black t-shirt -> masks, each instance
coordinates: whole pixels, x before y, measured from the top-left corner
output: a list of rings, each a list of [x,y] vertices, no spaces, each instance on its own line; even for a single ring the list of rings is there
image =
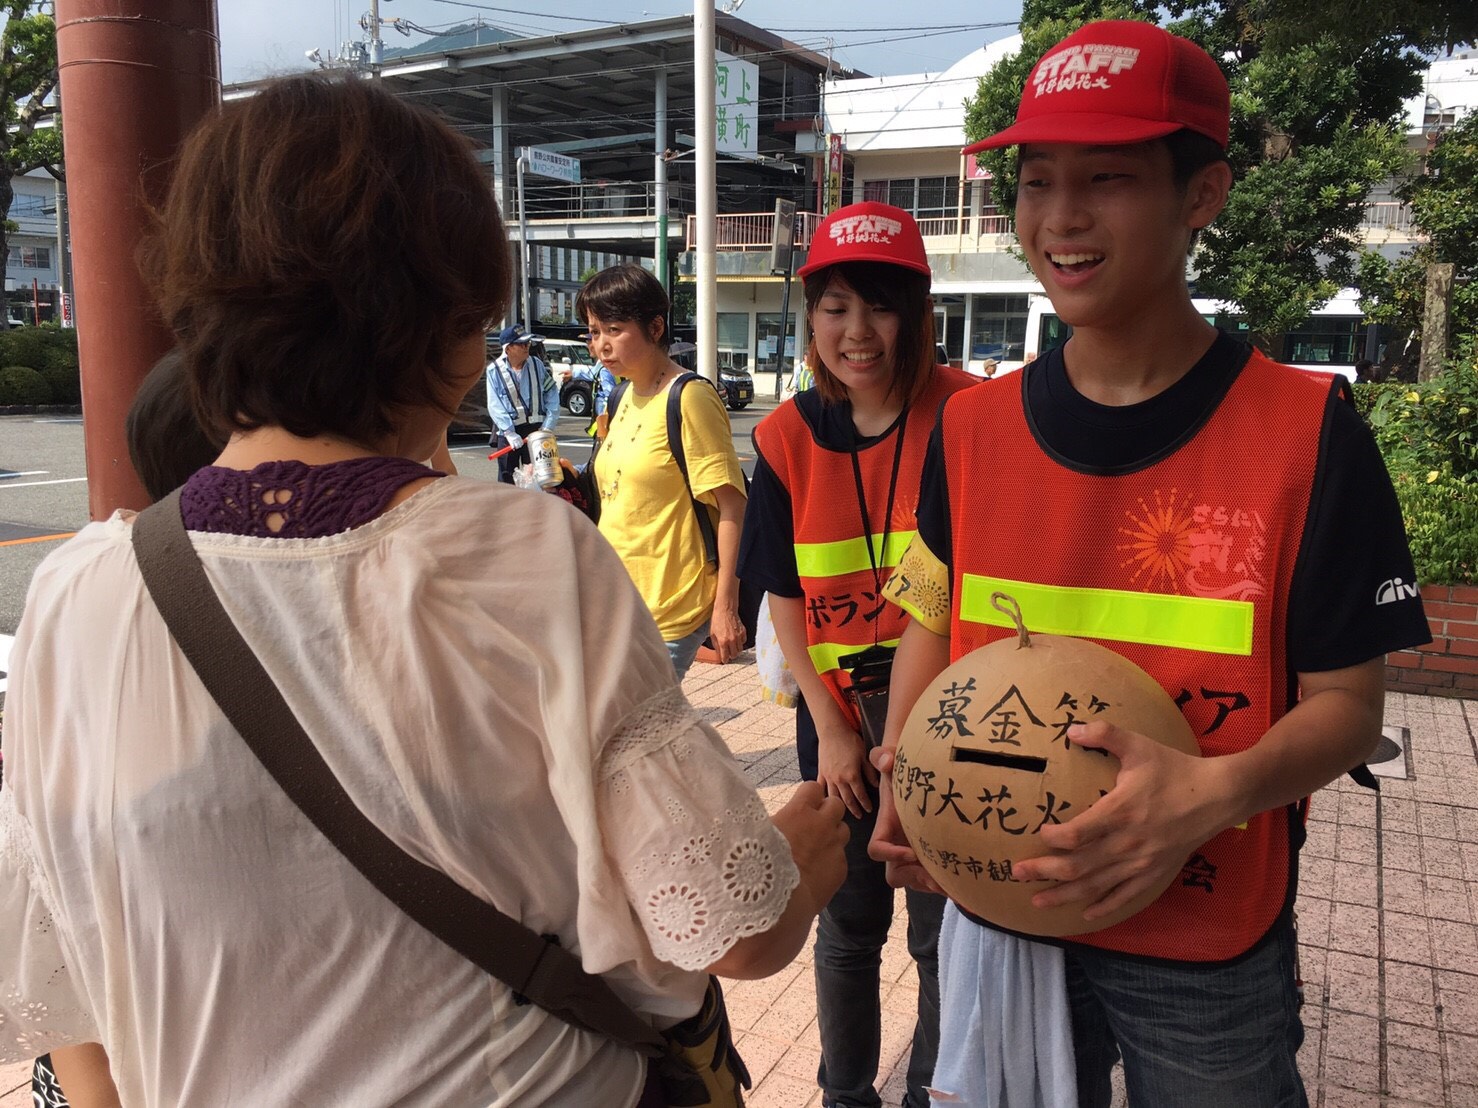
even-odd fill
[[[1287,658],[1292,672],[1321,672],[1360,664],[1388,652],[1431,641],[1422,605],[1413,599],[1382,603],[1383,587],[1392,580],[1416,581],[1395,492],[1373,437],[1351,404],[1333,392],[1325,416],[1306,536],[1292,579],[1287,632]],[[1061,346],[1021,370],[1028,423],[1040,446],[1059,463],[1085,474],[1129,473],[1159,461],[1189,440],[1209,419],[1252,353],[1248,346],[1221,333],[1206,354],[1178,382],[1140,404],[1103,406],[1078,393],[1069,380]],[[919,535],[930,551],[948,565],[951,554],[949,503],[940,427],[936,424],[923,465],[917,522]]]
[[[803,594],[797,570],[794,546],[794,522],[790,494],[766,460],[755,439],[756,460],[750,484],[738,562],[738,575],[747,583],[778,596],[800,598]],[[865,450],[893,437],[903,416],[878,435],[865,438],[856,431],[850,401],[826,404],[816,389],[807,390],[797,395],[793,401],[819,447],[841,453]],[[857,513],[856,505],[840,504],[837,510]],[[875,514],[883,508],[870,508]]]

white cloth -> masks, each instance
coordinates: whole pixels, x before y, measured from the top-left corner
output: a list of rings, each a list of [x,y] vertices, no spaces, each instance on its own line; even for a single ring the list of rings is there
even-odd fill
[[[1062,949],[985,928],[966,919],[952,902],[946,906],[939,943],[941,994],[940,1041],[935,1072],[931,1084],[932,1104],[972,1108],[1061,1108],[1078,1104],[1070,1019]]]
[[[122,512],[65,543],[36,571],[11,659],[0,848],[0,1063],[27,1058],[62,1042],[101,1039],[126,1105],[632,1105],[645,1068],[637,1055],[513,1001],[509,991],[413,924],[349,867],[278,789],[209,699],[145,593],[129,543],[131,515]],[[218,595],[347,791],[396,843],[540,933],[552,933],[660,1025],[695,1012],[706,980],[699,972],[743,936],[770,928],[799,879],[787,846],[722,741],[684,701],[656,628],[615,554],[581,514],[559,499],[452,476],[433,483],[372,523],[329,538],[297,540],[192,534]]]
[[[757,613],[755,635],[755,656],[762,689],[763,698],[781,707],[796,708],[800,693],[798,683],[786,660],[775,631],[770,609],[770,594],[766,593],[762,599]]]

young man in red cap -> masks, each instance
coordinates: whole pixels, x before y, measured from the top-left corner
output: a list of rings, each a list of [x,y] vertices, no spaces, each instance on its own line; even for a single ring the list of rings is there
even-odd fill
[[[915,538],[888,590],[911,615],[894,661],[892,706],[880,769],[925,684],[953,660],[1009,633],[987,600],[994,590],[1020,596],[1027,624],[1041,631],[1092,638],[1146,669],[1179,704],[1201,743],[1200,759],[1101,723],[1073,723],[1068,739],[1115,755],[1121,766],[1115,788],[1075,819],[1040,830],[1044,855],[1015,867],[1016,880],[1058,882],[1033,900],[1039,907],[1080,904],[1086,926],[1167,876],[1169,889],[1128,921],[1059,943],[1070,1014],[1073,1081],[1080,1104],[1107,1106],[1111,1064],[1122,1055],[1131,1104],[1247,1107],[1307,1103],[1294,1058],[1302,1039],[1294,985],[1296,864],[1308,794],[1364,762],[1381,734],[1384,652],[1429,641],[1420,601],[1389,582],[1415,580],[1398,509],[1383,463],[1340,378],[1282,367],[1210,326],[1193,306],[1184,273],[1189,246],[1227,202],[1229,91],[1216,62],[1197,46],[1144,22],[1090,23],[1046,53],[1028,80],[1014,126],[966,149],[1018,145],[1020,178],[1015,224],[1022,249],[1072,337],[1025,369],[947,400],[924,464]],[[951,955],[984,941],[988,925],[950,906],[941,940],[945,1001],[937,1087],[979,1104],[982,1047],[954,1038],[960,1062],[949,1065],[952,1026],[972,1015],[951,1007]],[[871,850],[899,883],[928,887],[885,793]],[[1002,1004],[999,981],[979,981],[975,1007]],[[910,601],[944,589],[951,599],[943,617]]]

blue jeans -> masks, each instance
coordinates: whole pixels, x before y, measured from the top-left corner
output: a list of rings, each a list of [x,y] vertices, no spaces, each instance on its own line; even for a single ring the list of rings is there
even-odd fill
[[[1295,940],[1291,926],[1282,923],[1254,954],[1226,966],[1148,964],[1087,947],[1069,947],[1066,960],[1080,1108],[1108,1108],[1111,1100],[1110,1070],[1122,1052],[1128,1099],[1130,1105],[1192,1105],[1196,1108],[1306,1108],[1308,1101],[1295,1061],[1303,1037],[1294,984]]]
[[[875,1089],[881,1045],[880,962],[893,915],[895,890],[886,883],[884,865],[868,858],[867,846],[875,824],[877,790],[870,790],[874,811],[860,819],[845,817],[851,834],[846,850],[847,877],[820,915],[814,954],[819,1029],[822,1053],[817,1078],[825,1104],[848,1108],[877,1108],[882,1102]],[[907,946],[917,965],[919,987],[916,1024],[907,1074],[906,1108],[927,1108],[930,1100],[925,1090],[932,1078],[939,1037],[938,941],[945,901],[941,896],[906,890],[908,918]],[[802,776],[815,780],[815,734],[809,711],[798,713],[798,746],[811,754],[802,757]]]
[[[683,638],[665,643],[679,683],[681,683],[692,664],[699,648],[707,638],[709,634],[710,621],[705,621],[698,629]]]

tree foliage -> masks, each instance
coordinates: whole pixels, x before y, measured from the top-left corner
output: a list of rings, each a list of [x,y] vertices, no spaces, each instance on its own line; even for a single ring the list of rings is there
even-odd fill
[[[1426,60],[1402,32],[1350,26],[1343,12],[1329,12],[1322,26],[1304,25],[1297,40],[1269,20],[1282,7],[1271,0],[1107,0],[1073,4],[1060,0],[1027,0],[1022,15],[1023,50],[986,73],[966,110],[966,137],[979,138],[1009,125],[1030,70],[1051,45],[1087,21],[1106,18],[1157,20],[1168,14],[1167,28],[1202,45],[1224,68],[1233,97],[1229,156],[1236,179],[1226,210],[1202,236],[1195,260],[1198,294],[1234,302],[1247,317],[1252,331],[1264,341],[1295,326],[1355,279],[1363,201],[1372,186],[1404,169],[1407,157],[1398,121],[1403,101],[1419,91]],[[997,152],[982,158],[995,175],[997,203],[1014,207],[1015,181],[1011,156]]]
[[[60,125],[39,129],[37,125],[51,113],[46,102],[58,84],[55,22],[32,0],[0,0],[0,13],[7,20],[0,34],[0,285],[4,281],[10,228],[8,216],[13,199],[12,178],[39,168],[49,169],[55,176],[61,177],[62,147]]]
[[[1374,251],[1361,256],[1359,281],[1363,309],[1376,321],[1389,325],[1399,335],[1419,338],[1422,326],[1427,265],[1444,261],[1454,265],[1454,282],[1448,321],[1449,332],[1454,338],[1478,335],[1478,111],[1473,111],[1441,136],[1427,158],[1425,173],[1408,178],[1397,190],[1398,197],[1411,205],[1414,223],[1424,235],[1413,250],[1394,264]],[[1397,360],[1414,369],[1416,351],[1410,346]]]

